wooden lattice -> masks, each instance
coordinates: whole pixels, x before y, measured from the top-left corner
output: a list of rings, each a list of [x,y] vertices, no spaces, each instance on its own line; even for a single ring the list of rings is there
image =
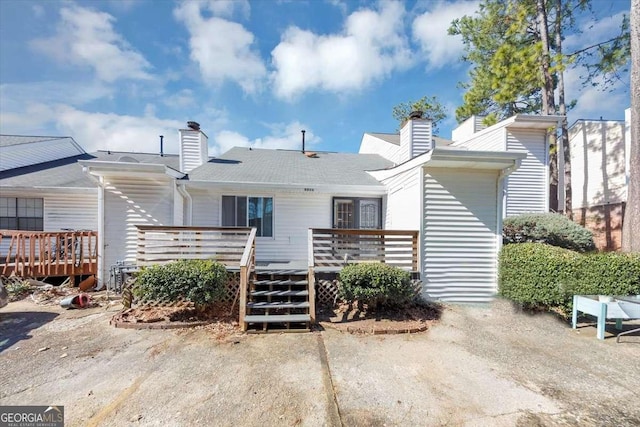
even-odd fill
[[[230,276],[228,281],[226,285],[226,291],[222,299],[223,302],[232,303],[235,301],[237,304],[239,297],[240,277],[238,273],[234,273],[229,275]]]
[[[316,303],[320,305],[333,305],[335,302],[337,297],[339,281],[337,280],[318,280],[316,283]]]
[[[337,300],[339,281],[337,280],[330,280],[322,279],[316,281],[316,303],[319,305],[334,305]],[[414,299],[422,294],[422,282],[414,278],[411,282],[414,292]]]

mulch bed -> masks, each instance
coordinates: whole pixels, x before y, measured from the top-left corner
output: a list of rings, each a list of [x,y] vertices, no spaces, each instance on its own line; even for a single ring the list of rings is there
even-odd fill
[[[442,306],[432,303],[417,302],[405,307],[385,307],[378,311],[371,309],[365,304],[362,310],[348,304],[341,304],[336,307],[320,307],[317,314],[318,323],[323,326],[355,334],[398,334],[424,332],[441,317]]]
[[[217,325],[229,330],[238,328],[238,319],[237,309],[231,310],[230,304],[224,303],[216,303],[203,310],[198,310],[191,302],[180,302],[171,304],[151,303],[128,309],[118,313],[113,316],[110,323],[117,328],[144,329],[168,329],[185,328],[208,325]]]

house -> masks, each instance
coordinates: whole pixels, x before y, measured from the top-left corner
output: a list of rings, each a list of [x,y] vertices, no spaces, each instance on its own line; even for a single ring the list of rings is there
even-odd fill
[[[622,221],[627,198],[627,188],[629,177],[630,120],[630,108],[625,113],[625,120],[594,120],[578,119],[569,129],[569,140],[571,155],[571,168],[572,208],[574,220],[592,231],[597,248],[605,250],[619,250],[621,245]],[[559,149],[559,188],[564,188],[564,154],[562,149]],[[562,191],[559,198],[561,207],[565,205],[565,195]]]
[[[0,178],[0,188],[3,194],[41,191],[45,218],[50,217],[49,188],[63,187],[66,195],[79,201],[67,205],[65,227],[96,229],[99,238],[98,279],[101,284],[109,279],[109,268],[118,262],[136,262],[139,226],[161,226],[256,227],[255,258],[259,266],[307,267],[309,260],[309,229],[357,230],[414,230],[419,233],[415,246],[415,269],[422,278],[424,295],[449,301],[478,302],[490,300],[496,291],[497,254],[501,244],[502,216],[531,211],[547,211],[547,129],[556,125],[559,117],[518,115],[485,129],[465,123],[450,142],[432,135],[430,121],[412,117],[397,135],[368,133],[363,136],[359,153],[312,152],[301,150],[271,150],[236,147],[216,158],[208,157],[208,138],[195,123],[179,131],[179,156],[100,152],[79,154],[82,158],[48,169],[34,169]],[[53,222],[45,220],[42,226],[48,228]],[[387,247],[384,256],[394,256]],[[77,175],[77,183],[66,182]]]

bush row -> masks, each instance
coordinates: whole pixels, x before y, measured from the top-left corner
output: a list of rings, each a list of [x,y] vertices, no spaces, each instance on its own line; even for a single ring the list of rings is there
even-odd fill
[[[549,309],[558,308],[566,314],[571,312],[573,295],[640,295],[640,254],[602,253],[581,254],[570,250],[539,243],[524,243],[524,244],[504,246],[499,256],[499,294],[528,308]]]
[[[175,301],[181,298],[191,301],[199,305],[206,305],[214,302],[223,296],[228,278],[228,274],[224,265],[210,260],[182,260],[162,265],[155,265],[142,269],[138,275],[133,291],[135,297],[153,300],[162,300]]]
[[[595,248],[592,232],[583,227],[560,214],[552,213],[542,213],[538,214],[526,214],[505,218],[503,224],[503,240],[505,244],[531,242],[544,243],[580,252],[586,252],[593,251]]]
[[[410,273],[401,269],[382,263],[363,263],[359,264],[348,264],[339,273],[340,284],[338,290],[338,297],[350,303],[357,301],[364,302],[371,306],[386,305],[400,305],[408,302],[414,297]]]

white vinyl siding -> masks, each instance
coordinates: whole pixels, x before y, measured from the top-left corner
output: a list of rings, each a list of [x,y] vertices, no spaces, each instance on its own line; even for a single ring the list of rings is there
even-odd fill
[[[527,157],[522,160],[520,167],[508,177],[506,188],[507,193],[506,208],[506,217],[531,212],[540,213],[548,211],[548,186],[546,161],[547,157],[547,144],[544,130],[508,129],[507,134],[507,151],[527,153]]]
[[[200,131],[182,129],[179,131],[180,141],[180,171],[187,173],[208,161],[208,139],[205,134]]]
[[[420,214],[421,210],[420,205],[421,198],[420,169],[412,169],[383,181],[387,189],[387,207],[384,219],[384,229],[409,230],[420,230]]]
[[[80,148],[69,139],[50,140],[24,144],[20,144],[2,147],[0,154],[0,171],[37,164],[79,155],[84,153]]]
[[[188,189],[193,201],[193,226],[220,226],[221,217],[220,208],[222,195],[228,195],[232,193],[238,196],[273,197],[273,237],[258,237],[256,245],[256,261],[276,261],[285,262],[290,261],[307,262],[307,252],[308,228],[331,228],[333,205],[333,197],[359,197],[369,199],[382,197],[357,194],[331,194],[312,192],[297,191],[270,193],[262,193],[254,191],[244,191],[237,189],[203,190]]]
[[[399,164],[400,152],[400,146],[383,140],[372,135],[364,134],[359,151],[360,154],[377,154],[386,159],[396,164]]]
[[[71,193],[65,194],[52,194],[46,197],[44,201],[44,222],[45,230],[53,231],[63,229],[86,230],[97,231],[98,221],[98,210],[97,189],[94,193],[75,194]]]
[[[569,142],[571,147],[572,187],[572,207],[576,209],[586,207],[618,203],[626,200],[625,147],[625,126],[623,122],[611,121],[579,121],[570,129]]]
[[[505,151],[506,147],[505,138],[505,130],[502,126],[489,131],[483,132],[481,134],[464,141],[456,141],[452,146],[459,147],[464,147],[470,150],[489,151]]]
[[[496,292],[498,235],[497,224],[497,171],[487,171],[467,169],[424,168],[424,219],[422,241],[423,283],[426,296],[454,302],[485,302],[490,300]]]
[[[191,189],[187,187],[187,190],[191,196],[192,200],[192,218],[191,225],[196,226],[219,227],[221,223],[221,215],[220,211],[221,203],[221,194],[206,190],[196,189]]]
[[[135,262],[137,245],[137,230],[136,225],[173,225],[173,181],[168,179],[152,179],[113,177],[105,176],[104,181],[104,195],[105,201],[104,224],[104,277],[109,278],[109,267],[118,261]]]
[[[456,128],[452,132],[452,140],[456,142],[459,141],[463,141],[468,139],[474,134],[481,131],[487,127],[483,122],[485,116],[477,116],[473,115],[462,123]]]
[[[62,229],[83,229],[97,231],[98,216],[97,197],[97,189],[92,192],[73,193],[71,189],[69,193],[55,193],[53,192],[45,193],[37,191],[33,192],[17,192],[9,190],[3,190],[2,195],[8,197],[18,197],[39,198],[43,199],[44,206],[43,217],[43,227],[44,231],[59,231]],[[10,239],[2,239],[2,243],[0,243],[0,254],[7,254],[9,247]]]

